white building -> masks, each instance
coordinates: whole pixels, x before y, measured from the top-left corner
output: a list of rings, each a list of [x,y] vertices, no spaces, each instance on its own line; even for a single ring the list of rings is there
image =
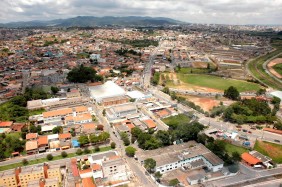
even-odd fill
[[[102,100],[103,99],[107,98],[120,96],[124,96],[126,92],[125,91],[124,89],[113,82],[112,81],[108,81],[102,85],[94,86],[89,87],[90,92],[91,96],[91,98],[95,100],[96,102],[100,103]]]
[[[161,148],[154,150],[145,151],[137,153],[136,154],[137,159],[143,164],[145,159],[149,158],[153,158],[156,162],[156,166],[155,171],[157,172],[164,173],[180,168],[184,168],[193,169],[201,167],[206,167],[213,172],[220,171],[223,167],[224,162],[203,145],[195,142],[196,141],[189,141],[189,142],[177,145],[172,145],[167,147]]]

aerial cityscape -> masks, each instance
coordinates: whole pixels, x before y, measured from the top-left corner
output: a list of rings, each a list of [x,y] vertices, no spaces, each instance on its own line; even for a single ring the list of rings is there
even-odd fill
[[[151,0],[145,1],[103,0],[2,0],[0,4],[0,181],[0,187],[187,187],[191,186],[212,187],[282,187],[282,0],[268,2],[260,0],[249,1],[219,0],[211,2],[177,0],[173,1]]]

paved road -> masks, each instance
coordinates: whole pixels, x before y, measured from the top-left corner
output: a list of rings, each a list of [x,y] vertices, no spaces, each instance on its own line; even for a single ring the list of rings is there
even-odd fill
[[[244,186],[245,187],[280,187],[280,184],[282,184],[282,179],[275,179],[277,180],[272,180],[258,183]]]
[[[253,180],[254,181],[264,177],[270,177],[274,175],[277,175],[282,173],[282,169],[281,167],[269,170],[255,170],[249,167],[244,165],[245,164],[240,164],[239,167],[240,167],[240,171],[237,175],[219,180],[207,182],[206,181],[205,186],[211,186],[215,187],[219,186],[221,187],[235,185],[244,184],[242,183],[248,182]]]

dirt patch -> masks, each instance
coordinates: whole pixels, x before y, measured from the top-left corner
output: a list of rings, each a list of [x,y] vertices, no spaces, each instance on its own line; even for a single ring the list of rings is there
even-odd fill
[[[183,97],[199,106],[205,111],[210,111],[213,107],[218,106],[219,106],[221,100],[218,100],[214,98],[208,97],[201,97],[185,95],[180,95]]]
[[[195,68],[207,68],[207,62],[192,62],[192,67]]]
[[[277,157],[281,156],[282,152],[282,150],[277,147],[273,146],[270,144],[263,142],[260,141],[259,143],[261,148],[262,147],[265,149],[263,150],[267,150],[268,154],[272,157]]]
[[[277,58],[271,61],[267,64],[267,67],[270,73],[274,75],[276,77],[280,79],[282,79],[282,75],[281,75],[276,71],[274,71],[276,70],[272,67],[278,64],[281,64],[282,62],[282,58]]]

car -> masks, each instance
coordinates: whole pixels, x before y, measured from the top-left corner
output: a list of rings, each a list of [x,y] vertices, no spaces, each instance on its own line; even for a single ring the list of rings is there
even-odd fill
[[[249,131],[247,132],[250,134],[253,132]]]
[[[274,142],[276,142],[280,143],[280,140],[276,140],[275,138]]]
[[[251,129],[256,130],[256,127],[251,127]]]
[[[247,132],[247,130],[246,129],[242,129],[243,132]]]

